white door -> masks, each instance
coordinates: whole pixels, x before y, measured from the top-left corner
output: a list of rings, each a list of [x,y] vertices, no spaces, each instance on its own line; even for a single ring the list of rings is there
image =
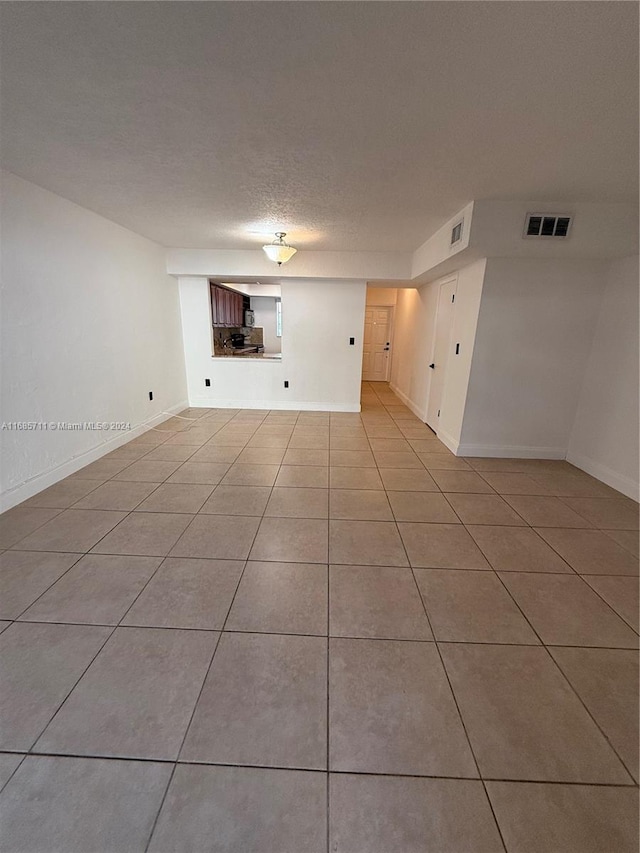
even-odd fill
[[[387,307],[371,307],[365,309],[365,320],[363,346],[363,366],[362,377],[364,381],[387,381],[389,372],[391,309]]]
[[[452,346],[452,331],[457,280],[453,279],[440,284],[437,308],[432,360],[429,366],[430,380],[426,422],[437,433],[443,392],[445,384],[447,366]]]

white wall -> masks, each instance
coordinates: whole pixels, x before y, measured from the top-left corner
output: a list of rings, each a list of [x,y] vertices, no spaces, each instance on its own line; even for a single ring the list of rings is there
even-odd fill
[[[425,420],[431,374],[428,366],[432,359],[435,323],[439,289],[444,280],[450,280],[450,275],[414,290],[398,289],[391,376],[391,387],[421,419]],[[460,354],[450,356],[442,399],[438,435],[453,449],[460,439],[478,315],[484,279],[485,259],[456,271],[457,283],[451,345],[460,344]]]
[[[467,249],[475,217],[474,202],[471,202],[450,219],[419,247],[412,254],[411,277],[417,280],[431,271],[430,280],[434,279],[459,268],[464,264],[468,264],[469,260],[459,262],[455,256]],[[452,228],[462,220],[463,224],[461,240],[452,247],[451,242]]]
[[[360,411],[360,389],[366,285],[364,281],[286,280],[282,282],[282,308],[283,318],[282,359],[273,361],[238,358],[212,358],[209,301],[207,278],[203,277],[181,277],[179,281],[189,400],[192,406],[352,411]],[[211,388],[205,387],[204,378],[211,378]],[[355,337],[355,346],[349,346],[349,337]],[[289,381],[289,389],[284,388],[284,380]]]
[[[638,469],[639,465],[638,444],[638,283],[639,277],[638,256],[613,261],[608,271],[594,336],[585,369],[574,423],[570,435],[567,460],[638,501]]]
[[[430,360],[433,338],[433,329],[437,304],[437,289],[432,283],[417,289],[398,289],[394,320],[394,330],[390,382],[391,387],[400,397],[422,420],[425,416],[429,379],[428,365]]]
[[[559,200],[554,202],[482,200],[470,202],[432,234],[413,252],[325,252],[302,248],[287,264],[279,268],[269,261],[260,249],[230,250],[171,248],[167,250],[167,271],[175,276],[198,276],[213,275],[223,282],[225,277],[245,277],[263,282],[272,279],[293,279],[368,280],[384,287],[421,285],[435,280],[487,257],[506,257],[609,259],[633,254],[638,252],[638,206],[633,204],[576,202]],[[522,239],[526,212],[570,213],[574,218],[570,236],[566,240]],[[450,245],[451,229],[460,219],[464,219],[462,240],[454,246]]]
[[[487,260],[483,259],[461,269],[458,272],[450,352],[441,403],[441,413],[438,424],[438,435],[454,452],[460,440],[466,415],[466,404],[475,349],[480,308],[484,293]],[[454,351],[459,344],[458,354]]]
[[[458,270],[452,346],[460,342],[460,355],[450,358],[441,408],[438,436],[459,455],[565,458],[629,496],[638,497],[638,257],[619,260],[537,259],[491,258]],[[397,289],[395,342],[390,385],[422,420],[426,415],[438,287],[449,276],[416,289]]]
[[[584,371],[594,332],[607,262],[581,260],[504,259],[494,258],[487,263],[459,454],[470,455],[564,458],[573,425]]]
[[[609,259],[638,254],[638,208],[637,204],[558,201],[553,202],[484,200],[480,199],[471,203],[450,220],[413,253],[411,277],[415,283],[432,281],[485,257],[506,258]],[[526,213],[572,214],[573,220],[569,236],[565,239],[527,239],[523,237]],[[451,227],[464,216],[463,238],[454,248],[450,246]]]
[[[167,272],[177,276],[210,276],[221,282],[228,278],[240,277],[264,282],[272,278],[279,280],[299,280],[305,278],[311,281],[324,280],[350,280],[355,281],[409,279],[411,271],[411,254],[398,252],[337,252],[302,249],[287,263],[279,267],[269,260],[262,249],[233,250],[169,248],[167,252]]]
[[[187,400],[177,285],[165,272],[165,249],[83,208],[8,173],[2,173],[2,396],[2,421],[67,422],[104,421],[130,422],[133,428],[164,419],[162,413],[183,408]],[[130,433],[106,431],[48,431],[19,432],[4,430],[0,433],[2,449],[2,506],[6,509],[100,456],[131,437]],[[154,394],[154,402],[147,400],[150,389]]]
[[[263,341],[266,353],[277,353],[281,351],[281,339],[276,334],[276,299],[273,297],[266,297],[250,296],[251,308],[254,312],[255,326],[263,329]]]
[[[608,259],[638,254],[638,208],[635,204],[574,202],[544,202],[480,200],[474,203],[473,218],[469,245],[471,250],[479,250],[489,257],[510,258],[520,257],[558,259],[578,258]],[[526,213],[546,213],[569,214],[573,216],[570,234],[566,239],[542,239],[523,238]]]

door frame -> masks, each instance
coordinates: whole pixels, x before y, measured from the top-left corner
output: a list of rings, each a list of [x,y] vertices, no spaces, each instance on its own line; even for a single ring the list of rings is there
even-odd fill
[[[394,329],[395,307],[394,305],[386,305],[384,306],[375,306],[379,308],[386,308],[388,312],[389,323],[388,324],[389,350],[389,355],[387,362],[385,382],[390,382],[391,367],[394,349]]]
[[[458,272],[455,272],[433,282],[433,286],[437,287],[437,301],[432,323],[432,342],[429,363],[434,363],[436,348],[436,334],[438,314],[440,308],[441,288],[455,281],[456,286],[455,295],[457,295]],[[424,411],[424,422],[432,429],[435,429],[427,423],[432,383],[431,379],[433,374],[430,372],[428,383]],[[452,318],[450,330],[450,342],[455,316],[455,307],[454,314]],[[443,383],[443,397],[446,384],[447,373],[445,369],[445,375]],[[449,362],[447,358],[447,369]]]
[[[388,313],[389,358],[386,363],[386,375],[384,380],[370,380],[364,379],[362,362],[361,365],[361,382],[376,381],[381,381],[390,382],[391,366],[394,351],[395,305],[391,304],[383,305],[369,305],[365,304],[365,313],[367,309],[386,309]]]

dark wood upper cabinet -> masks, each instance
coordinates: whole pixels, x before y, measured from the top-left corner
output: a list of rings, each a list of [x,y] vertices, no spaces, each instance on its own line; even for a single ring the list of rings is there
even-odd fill
[[[215,326],[220,325],[218,313],[219,310],[217,296],[217,288],[214,284],[210,284],[211,313],[212,317],[212,325]]]
[[[212,325],[216,326],[231,327],[242,327],[244,324],[244,299],[243,294],[215,284],[211,283],[210,288],[211,303]]]
[[[231,325],[231,297],[230,292],[226,290],[221,290],[223,309],[222,315],[223,317],[223,323],[226,327]]]
[[[236,326],[241,327],[244,325],[243,314],[243,296],[239,293],[234,293],[234,320]]]

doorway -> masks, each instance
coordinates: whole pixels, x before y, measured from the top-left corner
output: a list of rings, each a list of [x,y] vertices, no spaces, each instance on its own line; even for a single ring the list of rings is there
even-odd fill
[[[452,331],[455,306],[455,296],[458,278],[454,277],[441,283],[439,289],[434,332],[434,339],[431,362],[429,366],[430,378],[426,418],[426,422],[437,434],[443,394],[446,380],[447,367],[452,345]]]
[[[363,357],[362,380],[367,381],[388,381],[389,375],[393,307],[366,307],[365,312],[365,319],[363,345]]]

